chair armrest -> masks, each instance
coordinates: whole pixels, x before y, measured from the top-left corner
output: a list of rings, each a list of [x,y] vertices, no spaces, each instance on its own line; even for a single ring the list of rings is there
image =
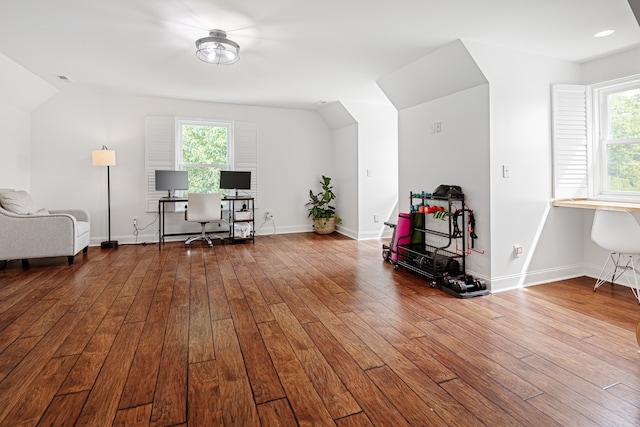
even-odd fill
[[[77,209],[66,209],[64,210],[51,210],[49,211],[50,215],[54,215],[59,214],[69,215],[73,216],[76,220],[77,221],[83,221],[88,222],[89,220],[89,216],[87,212],[83,210]]]

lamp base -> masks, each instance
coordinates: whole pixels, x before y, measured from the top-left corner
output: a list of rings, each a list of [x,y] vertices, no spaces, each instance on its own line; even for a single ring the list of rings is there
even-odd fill
[[[101,242],[101,248],[105,249],[108,248],[117,248],[118,244],[118,241],[105,241]]]

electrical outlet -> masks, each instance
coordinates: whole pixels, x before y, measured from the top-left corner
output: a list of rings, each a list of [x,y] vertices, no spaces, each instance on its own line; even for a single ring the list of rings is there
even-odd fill
[[[133,227],[136,228],[137,226],[137,218],[135,217],[133,217],[132,222]]]
[[[519,244],[514,244],[513,247],[513,256],[516,258],[520,257],[523,253],[523,247]]]
[[[268,220],[272,220],[274,219],[274,215],[272,210],[266,210],[265,215],[265,219]]]

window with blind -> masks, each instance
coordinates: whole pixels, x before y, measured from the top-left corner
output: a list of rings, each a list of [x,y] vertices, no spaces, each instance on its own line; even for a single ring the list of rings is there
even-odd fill
[[[616,200],[640,200],[640,75],[590,86],[576,85],[554,85],[552,91],[553,109],[554,198],[594,198]]]
[[[595,166],[596,178],[596,193],[616,198],[640,198],[640,78],[634,78],[594,87],[594,109],[596,113],[595,132],[597,142],[598,162]]]
[[[199,120],[170,117],[146,117],[145,167],[146,171],[146,198],[147,212],[157,211],[158,198],[164,197],[165,192],[155,191],[155,170],[185,170],[189,172],[189,192],[219,192],[219,170],[235,170],[252,171],[251,189],[246,192],[257,200],[257,127],[256,123]]]
[[[178,158],[177,169],[189,172],[189,188],[183,195],[190,193],[216,193],[221,192],[219,186],[220,170],[233,170],[233,132],[232,123],[225,122],[201,121],[180,119],[177,122],[177,142],[176,153]]]

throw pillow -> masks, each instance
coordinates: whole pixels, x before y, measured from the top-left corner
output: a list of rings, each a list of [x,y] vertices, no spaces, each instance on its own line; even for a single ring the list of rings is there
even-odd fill
[[[13,213],[22,215],[45,214],[49,214],[46,210],[38,208],[36,206],[28,192],[20,190],[21,191],[12,191],[0,193],[0,205],[8,211]]]

